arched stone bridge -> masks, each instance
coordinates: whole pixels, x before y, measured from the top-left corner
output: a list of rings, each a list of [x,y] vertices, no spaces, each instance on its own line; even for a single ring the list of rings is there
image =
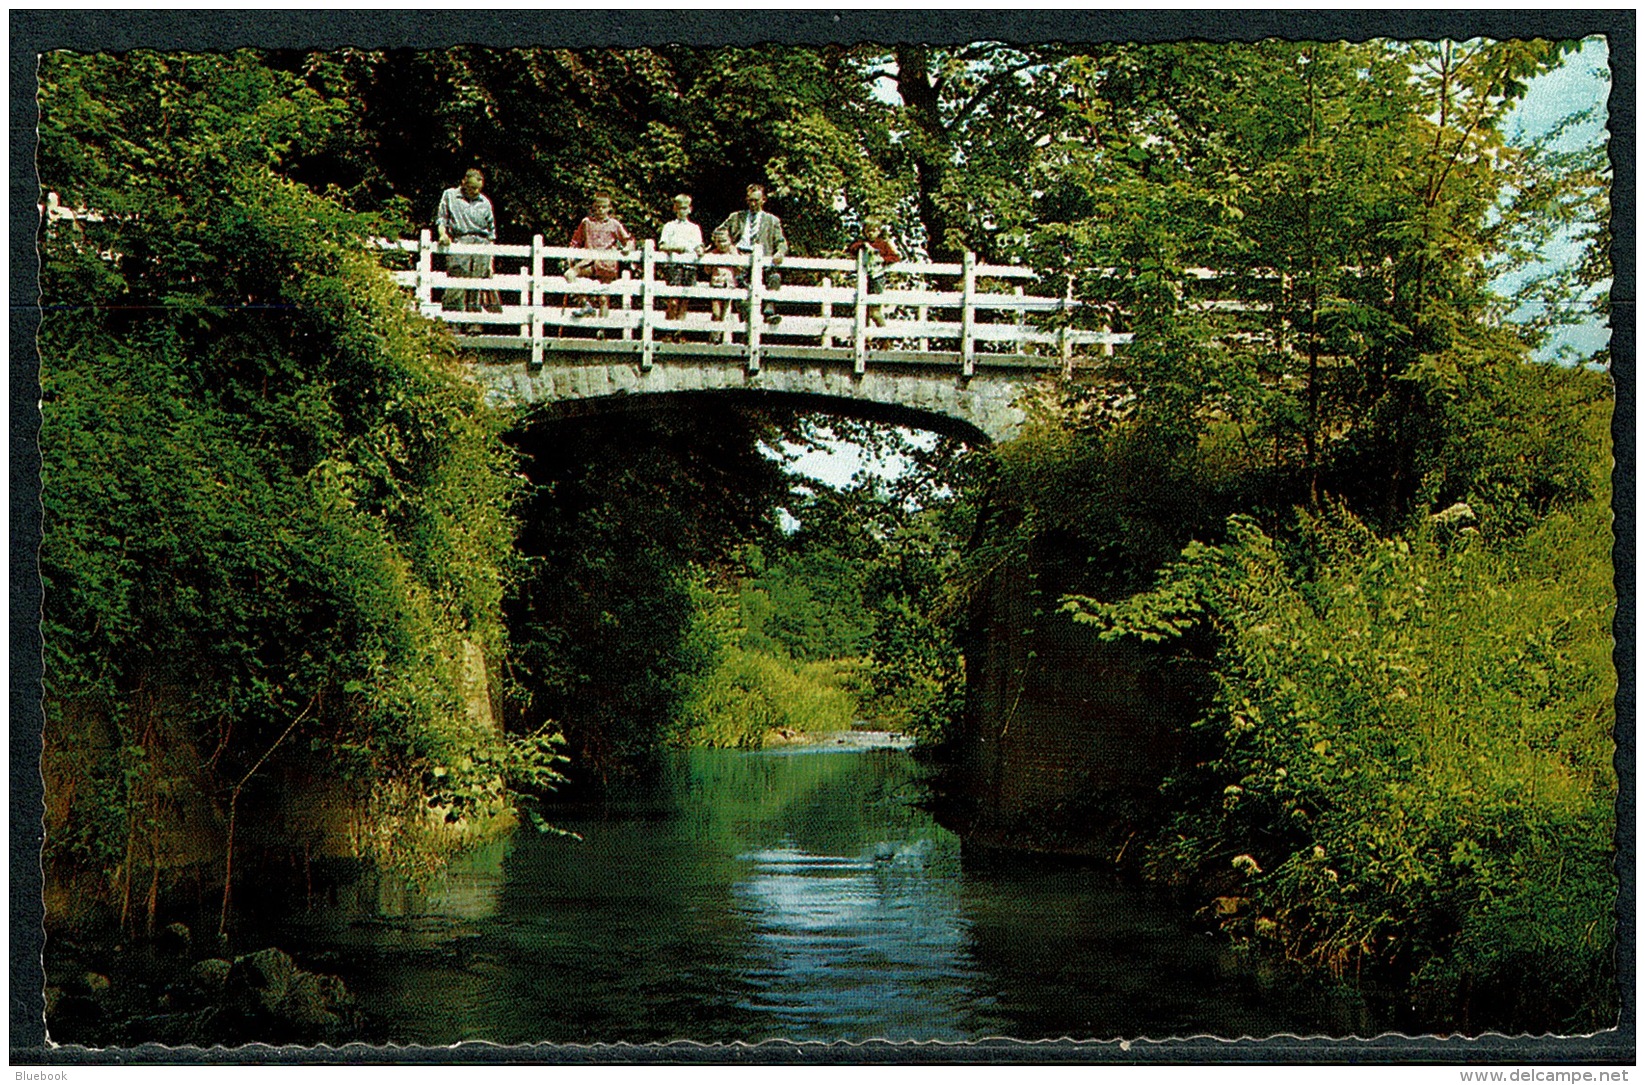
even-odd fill
[[[397,281],[413,290],[422,313],[454,325],[460,344],[476,352],[473,376],[497,402],[529,404],[553,416],[645,407],[657,396],[715,395],[754,403],[771,402],[991,441],[1012,437],[1025,418],[1018,399],[1033,382],[1097,362],[1130,336],[1068,327],[1069,299],[1024,293],[1036,275],[1028,268],[977,264],[969,252],[959,265],[908,261],[888,266],[888,290],[870,294],[866,260],[788,257],[780,264],[785,283],[775,294],[765,290],[760,271],[772,262],[759,253],[675,258],[700,268],[701,279],[726,266],[740,273],[738,286],[668,286],[661,271],[671,258],[648,243],[633,252],[605,252],[545,246],[540,235],[529,245],[435,245],[426,230],[419,239],[385,242],[382,247],[414,265],[394,272]],[[436,258],[463,253],[490,255],[494,272],[486,279],[454,278],[435,266]],[[566,275],[559,266],[594,257],[618,261],[622,271],[611,284]],[[467,311],[456,290],[491,292],[489,309]],[[685,319],[668,320],[661,301],[687,298]],[[757,317],[766,303],[775,305],[775,322]],[[714,303],[727,303],[723,319],[711,317]]]

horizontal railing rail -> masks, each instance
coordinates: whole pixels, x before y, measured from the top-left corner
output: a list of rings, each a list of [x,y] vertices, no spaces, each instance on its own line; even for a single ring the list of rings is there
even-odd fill
[[[1039,278],[1030,267],[979,264],[969,252],[961,263],[902,261],[874,269],[874,277],[888,276],[883,292],[870,293],[868,258],[768,257],[763,252],[691,255],[659,251],[652,242],[624,251],[546,245],[539,234],[528,245],[435,243],[426,229],[418,239],[381,240],[381,251],[409,255],[414,266],[393,271],[396,282],[410,288],[423,314],[460,326],[459,338],[478,347],[529,350],[531,366],[541,366],[546,350],[634,351],[647,370],[659,354],[735,354],[756,372],[767,349],[848,360],[860,374],[870,361],[956,362],[968,377],[979,363],[1069,369],[1093,347],[1103,356],[1130,340],[1130,334],[1069,327],[1067,319],[1048,325],[1029,322],[1031,317],[1071,312],[1080,305],[1073,298],[1030,295],[1023,287]],[[483,278],[455,275],[435,266],[435,259],[465,255],[489,257],[492,272]],[[482,308],[449,308],[447,290],[479,291],[489,304]],[[697,269],[688,285],[670,285],[662,271],[673,264]],[[596,261],[618,268],[610,281],[569,270]],[[722,268],[733,269],[738,285],[721,287],[695,280]],[[683,319],[669,320],[661,303],[682,298],[692,302]],[[767,324],[759,315],[766,304],[781,305],[780,320]],[[786,278],[778,291],[766,289],[765,274],[775,269]],[[700,307],[701,302],[726,302],[720,321]],[[934,287],[944,279],[956,280],[952,291]],[[871,321],[872,310],[880,310],[884,324]]]

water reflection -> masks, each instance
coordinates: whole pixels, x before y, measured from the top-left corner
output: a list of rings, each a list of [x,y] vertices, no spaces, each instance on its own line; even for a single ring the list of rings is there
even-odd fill
[[[905,752],[837,747],[766,752],[693,751],[681,755],[659,780],[602,807],[555,810],[553,821],[584,836],[581,842],[524,831],[504,848],[472,858],[432,892],[386,889],[287,925],[280,944],[328,956],[375,1019],[376,1040],[444,1044],[467,1038],[523,1042],[809,1039],[964,1039],[988,1036],[1104,1038],[1364,1031],[1353,1004],[1340,996],[1267,979],[1149,893],[1108,884],[1094,871],[977,868],[962,864],[958,842],[915,806],[915,768]]]
[[[799,1039],[964,1039],[972,1034],[971,1015],[977,1004],[973,971],[966,955],[967,931],[952,894],[940,890],[951,880],[931,868],[944,861],[930,839],[879,842],[852,858],[818,856],[787,843],[746,856],[755,866],[737,892],[754,921],[758,941],[750,957],[759,962],[750,977],[760,996],[748,1008],[770,1015],[782,1034]]]

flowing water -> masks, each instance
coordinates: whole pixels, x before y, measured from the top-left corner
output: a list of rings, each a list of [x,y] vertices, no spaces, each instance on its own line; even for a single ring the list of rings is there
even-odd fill
[[[1358,1000],[1251,961],[1187,920],[1178,905],[1090,870],[962,862],[959,842],[918,807],[917,771],[906,751],[851,742],[750,753],[703,750],[681,753],[655,783],[603,806],[555,811],[555,824],[582,835],[580,840],[523,830],[503,844],[469,858],[439,886],[420,892],[388,885],[288,919],[277,932],[278,943],[344,977],[373,1021],[374,1039],[406,1043],[660,1041],[1072,1038],[1343,1034],[1375,1031]]]

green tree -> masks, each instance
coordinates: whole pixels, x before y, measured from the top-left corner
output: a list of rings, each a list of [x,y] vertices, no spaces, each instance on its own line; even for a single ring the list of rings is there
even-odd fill
[[[1217,688],[1165,793],[1178,815],[1148,852],[1155,876],[1219,888],[1228,930],[1334,972],[1392,979],[1420,1008],[1421,1027],[1582,1030],[1612,1016],[1614,773],[1608,501],[1610,386],[1604,374],[1528,362],[1545,327],[1504,321],[1519,300],[1492,292],[1501,270],[1532,260],[1553,230],[1600,231],[1582,206],[1606,181],[1595,154],[1508,145],[1501,124],[1526,83],[1567,49],[1547,42],[1325,44],[1276,41],[1247,46],[1137,46],[1067,64],[1068,126],[1035,161],[1040,187],[1066,210],[1032,239],[1048,274],[1073,263],[1083,320],[1123,322],[1136,340],[993,458],[989,477],[997,513],[965,568],[1033,556],[1039,583],[1104,632],[1208,654]],[[1564,301],[1592,297],[1605,272],[1596,259],[1541,295]]]
[[[870,76],[883,72],[893,77],[902,106],[894,122],[905,134],[899,167],[914,176],[920,218],[933,260],[958,260],[963,249],[971,249],[994,261],[1020,255],[1035,215],[1032,179],[1022,168],[1035,158],[1040,140],[1055,129],[1062,111],[1063,77],[1068,57],[1080,55],[1074,48],[1060,45],[1028,46],[980,41],[954,49],[907,42],[895,46]]]
[[[1224,926],[1239,938],[1272,943],[1339,976],[1365,974],[1398,983],[1415,1011],[1407,1027],[1582,1032],[1614,1018],[1615,671],[1609,660],[1616,594],[1610,582],[1605,404],[1594,402],[1577,411],[1592,497],[1564,500],[1509,539],[1494,541],[1453,518],[1437,518],[1397,538],[1380,538],[1340,507],[1300,519],[1287,543],[1273,540],[1248,519],[1236,518],[1222,546],[1191,544],[1152,589],[1111,605],[1073,596],[1066,608],[1110,637],[1174,640],[1207,625],[1217,636],[1216,693],[1199,725],[1198,746],[1166,786],[1176,816],[1151,847],[1156,875],[1215,879],[1251,906],[1230,909]]]
[[[963,693],[963,669],[959,644],[964,608],[954,582],[965,539],[976,525],[976,509],[965,499],[965,478],[976,460],[956,441],[915,442],[901,430],[854,431],[882,463],[895,452],[904,469],[888,477],[865,471],[843,489],[815,486],[792,509],[801,523],[789,543],[808,555],[825,554],[849,591],[840,593],[858,631],[853,651],[865,655],[860,713],[884,726],[912,733],[923,742],[940,742],[958,714]]]
[[[891,206],[897,188],[887,169],[892,145],[883,114],[851,56],[841,49],[749,48],[703,49],[668,46],[629,50],[489,49],[466,47],[427,52],[350,53],[342,69],[363,106],[362,134],[389,190],[408,199],[425,222],[442,191],[472,165],[487,170],[504,239],[521,240],[538,231],[557,243],[568,237],[596,188],[612,190],[616,213],[641,236],[653,236],[672,215],[670,198],[681,191],[695,197],[697,220],[711,226],[742,206],[745,185],[765,182],[796,252],[822,252],[842,245],[836,194],[862,205]]]
[[[1325,44],[1271,41],[1248,46],[1137,46],[1106,66],[1084,57],[1067,66],[1068,128],[1037,161],[1044,189],[1083,191],[1090,214],[1047,225],[1035,241],[1046,269],[1086,267],[1076,285],[1092,320],[1120,319],[1137,338],[1113,366],[1113,385],[1135,394],[1133,413],[1186,446],[1220,422],[1277,476],[1290,475],[1311,494],[1352,492],[1381,518],[1397,517],[1422,483],[1426,457],[1443,438],[1443,404],[1471,370],[1515,364],[1527,340],[1498,319],[1507,310],[1489,290],[1492,262],[1547,226],[1542,209],[1592,180],[1554,175],[1532,152],[1505,144],[1500,125],[1530,76],[1550,65],[1568,47],[1539,42]]]

